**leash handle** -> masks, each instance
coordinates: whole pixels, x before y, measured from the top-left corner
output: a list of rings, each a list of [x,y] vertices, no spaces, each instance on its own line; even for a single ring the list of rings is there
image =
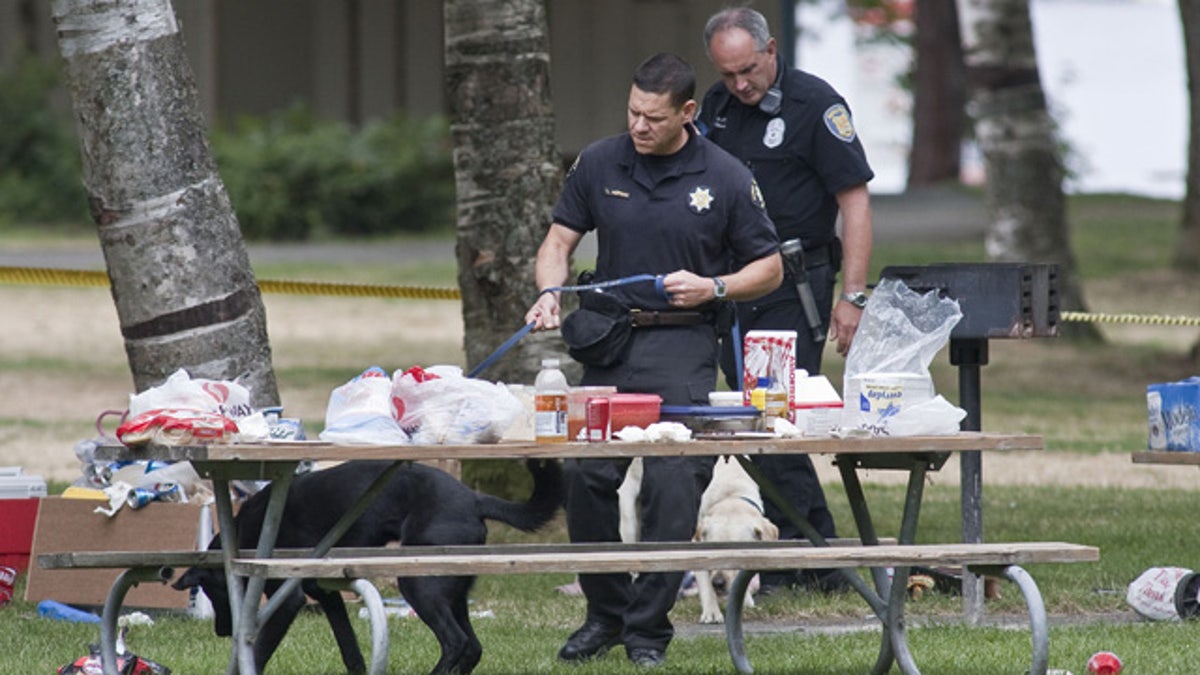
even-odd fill
[[[594,290],[647,281],[654,281],[657,292],[665,299],[664,275],[641,274],[612,280],[583,285],[549,287],[539,292],[538,296],[549,292]],[[489,368],[502,356],[533,329],[536,322],[529,322],[511,336],[493,352],[468,373],[467,377],[474,378]]]

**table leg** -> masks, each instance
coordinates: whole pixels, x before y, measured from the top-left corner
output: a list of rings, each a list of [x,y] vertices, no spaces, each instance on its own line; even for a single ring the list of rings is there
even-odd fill
[[[128,569],[119,574],[110,589],[102,611],[100,644],[102,675],[118,675],[116,645],[118,633],[118,619],[123,602],[128,590],[143,581],[156,581],[164,583],[170,580],[174,571],[169,567],[156,566]]]

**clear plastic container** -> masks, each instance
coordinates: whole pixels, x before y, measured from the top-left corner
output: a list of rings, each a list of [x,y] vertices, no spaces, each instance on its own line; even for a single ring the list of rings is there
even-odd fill
[[[774,430],[776,421],[780,419],[788,419],[790,415],[790,403],[787,389],[779,379],[772,378],[769,382],[764,398],[763,419],[763,425],[766,430],[770,431]]]
[[[544,358],[541,363],[542,367],[535,380],[535,438],[537,443],[561,443],[567,440],[568,394],[569,387],[565,376],[559,367],[560,361],[556,358]]]

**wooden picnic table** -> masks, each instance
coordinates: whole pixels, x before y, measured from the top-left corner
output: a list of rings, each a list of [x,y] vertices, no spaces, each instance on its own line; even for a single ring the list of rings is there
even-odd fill
[[[858,474],[859,468],[908,471],[908,483],[897,542],[900,547],[914,545],[927,472],[939,470],[953,452],[1042,450],[1042,438],[1034,435],[963,432],[943,436],[763,438],[700,440],[684,442],[633,442],[534,444],[507,442],[493,445],[417,446],[336,445],[311,441],[250,444],[176,446],[107,446],[97,449],[97,459],[187,461],[213,483],[230,598],[234,609],[234,662],[243,675],[255,673],[252,645],[259,626],[266,616],[260,615],[259,604],[267,577],[275,573],[267,566],[253,568],[252,561],[272,558],[287,489],[301,462],[391,459],[394,463],[359,500],[363,509],[396,469],[412,461],[442,460],[736,455],[763,489],[764,497],[775,500],[803,530],[814,546],[828,544],[789,504],[782,503],[772,482],[744,457],[768,454],[829,454],[835,459],[863,545],[878,545],[880,541]],[[842,559],[847,578],[887,626],[874,672],[886,672],[895,661],[905,673],[919,673],[909,652],[904,631],[903,607],[906,594],[904,584],[890,584],[884,567],[872,567],[873,589],[852,570],[850,561]],[[250,559],[237,550],[229,481],[250,479],[271,480],[274,485],[258,545]],[[1033,673],[1044,672],[1046,658],[1044,608],[1031,581],[1010,577],[1021,586],[1029,601],[1034,627]],[[735,666],[748,673],[741,645],[741,602],[730,602],[728,635]],[[326,556],[362,510],[352,510],[311,553],[309,564]],[[1094,548],[1060,544],[1058,557],[1045,557],[1046,561],[1096,560],[1098,553]],[[1025,550],[998,557],[1001,552],[991,550],[977,561],[992,565],[1041,559],[1020,556],[1044,548],[1032,545]],[[116,626],[107,626],[110,607],[106,609],[101,652],[111,651]],[[971,557],[952,545],[955,561],[970,563]],[[680,569],[689,569],[686,555],[679,558]],[[898,565],[894,573],[907,575],[907,567]],[[287,583],[299,583],[299,577],[289,576]],[[772,560],[768,555],[754,560]]]

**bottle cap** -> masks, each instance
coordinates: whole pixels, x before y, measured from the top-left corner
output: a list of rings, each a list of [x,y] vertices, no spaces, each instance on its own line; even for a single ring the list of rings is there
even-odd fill
[[[757,380],[757,386],[760,387],[765,388],[769,387],[770,381],[770,377],[759,377]]]

